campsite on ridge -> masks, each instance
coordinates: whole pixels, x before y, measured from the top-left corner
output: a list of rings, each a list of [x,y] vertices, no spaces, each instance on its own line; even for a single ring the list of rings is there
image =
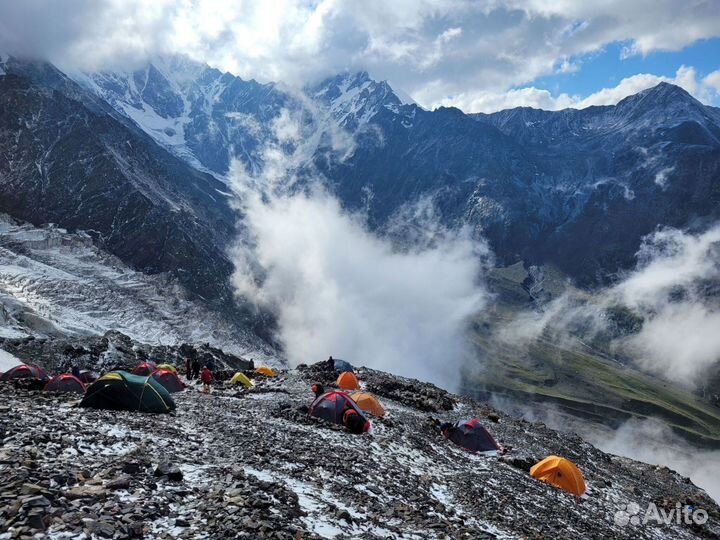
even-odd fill
[[[6,492],[17,493],[17,502],[0,507],[0,527],[17,536],[23,531],[44,531],[53,536],[114,538],[177,537],[236,535],[251,538],[319,538],[340,535],[364,538],[438,538],[440,532],[450,538],[482,538],[556,535],[556,520],[563,521],[563,535],[654,539],[654,528],[625,528],[612,518],[630,502],[640,505],[662,500],[661,508],[672,509],[677,503],[705,509],[710,519],[700,525],[670,524],[663,531],[681,539],[719,535],[720,509],[706,494],[669,469],[604,454],[575,435],[558,433],[537,422],[522,421],[430,384],[361,367],[353,368],[362,392],[382,400],[385,415],[368,415],[373,427],[361,435],[346,430],[332,408],[315,414],[312,408],[331,396],[333,405],[349,398],[335,384],[340,372],[324,361],[265,376],[247,368],[252,385],[231,384],[232,371],[219,371],[211,393],[201,393],[198,383],[181,375],[188,388],[172,395],[173,410],[158,406],[158,395],[169,401],[170,394],[141,388],[156,381],[152,376],[131,375],[132,363],[97,378],[78,407],[77,394],[44,391],[40,379],[24,377],[1,383],[3,444],[0,454]],[[494,451],[472,446],[469,430],[460,439],[445,432],[454,422],[460,427],[480,428]],[[569,471],[580,479],[570,484],[558,477]],[[310,387],[323,385],[322,398],[316,398]],[[122,396],[142,399],[151,394],[150,402],[130,402]]]

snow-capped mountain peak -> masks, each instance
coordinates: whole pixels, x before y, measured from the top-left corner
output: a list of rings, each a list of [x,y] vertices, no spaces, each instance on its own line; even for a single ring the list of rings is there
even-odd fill
[[[330,112],[340,126],[353,131],[366,124],[379,112],[384,108],[397,112],[407,102],[407,98],[401,99],[387,81],[377,81],[371,78],[366,71],[346,72],[327,79],[314,86],[306,87],[306,93],[315,101]]]
[[[112,105],[118,111],[132,120],[159,143],[199,169],[223,178],[228,169],[231,157],[237,156],[251,164],[257,163],[257,125],[266,126],[290,97],[276,89],[274,84],[260,84],[253,80],[248,81],[181,56],[156,57],[143,68],[130,72],[117,71],[79,74],[75,76],[77,82]]]

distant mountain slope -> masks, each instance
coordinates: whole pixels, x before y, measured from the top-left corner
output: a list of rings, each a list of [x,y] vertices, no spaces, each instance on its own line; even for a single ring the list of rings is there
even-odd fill
[[[548,328],[532,339],[523,338],[522,329],[532,334],[532,321],[525,322],[531,328],[516,328],[516,332],[505,336],[500,334],[509,329],[508,325],[531,309],[531,300],[527,285],[531,279],[519,263],[511,267],[493,269],[489,276],[489,286],[494,295],[493,303],[473,321],[470,338],[482,362],[468,367],[462,379],[461,393],[481,399],[504,404],[510,410],[557,418],[555,426],[564,429],[576,429],[563,418],[573,417],[589,431],[599,424],[615,429],[630,418],[642,419],[653,418],[660,419],[676,433],[696,446],[714,449],[720,444],[720,402],[712,384],[709,392],[695,393],[677,384],[640,371],[610,343],[607,334],[618,335],[632,331],[616,312],[608,310],[604,313],[609,326],[605,331],[583,335],[581,331],[560,333]],[[543,282],[537,288],[550,297],[557,298],[564,292],[592,300],[592,295],[568,288],[563,276],[546,267]],[[710,380],[716,369],[708,369],[707,375]],[[578,328],[583,326],[583,321],[577,319]]]
[[[78,76],[77,80],[159,141],[189,162],[223,177],[233,154],[255,171],[263,167],[259,149],[272,137],[271,122],[284,108],[300,116],[314,130],[330,124],[351,134],[356,144],[352,155],[342,162],[328,158],[325,147],[320,146],[314,162],[347,208],[368,209],[370,225],[382,229],[408,207],[422,201],[433,200],[442,223],[453,226],[468,224],[488,239],[501,262],[553,263],[584,285],[595,284],[631,264],[641,238],[659,225],[698,226],[720,217],[720,111],[703,105],[677,86],[663,83],[611,106],[552,112],[520,108],[489,114],[468,115],[450,107],[429,112],[400,98],[387,82],[373,80],[366,72],[343,73],[304,88],[305,98],[290,95],[276,84],[260,85],[179,57],[159,58],[134,73],[102,73]]]
[[[701,226],[720,218],[720,115],[715,108],[704,106],[679,87],[663,83],[656,87],[627,98],[615,106],[550,112],[527,109],[515,109],[488,115],[474,115],[478,121],[494,126],[526,147],[536,158],[542,170],[540,181],[548,184],[546,203],[562,210],[558,217],[545,221],[533,249],[527,250],[528,259],[556,262],[565,271],[587,283],[630,264],[641,237],[662,225],[681,227]]]
[[[259,166],[259,145],[271,135],[270,123],[284,107],[296,109],[301,106],[289,94],[277,89],[276,84],[260,84],[253,80],[247,81],[182,57],[171,56],[157,58],[142,68],[132,72],[112,71],[73,75],[79,84],[111,105],[138,125],[159,143],[197,168],[211,172],[220,177],[227,174],[231,157],[240,157],[250,168]]]
[[[4,65],[5,73],[0,79],[0,210],[35,224],[54,222],[66,228],[87,230],[109,251],[138,270],[150,273],[171,272],[191,291],[218,305],[233,302],[227,278],[233,268],[224,250],[234,234],[235,217],[227,201],[224,184],[186,164],[157,145],[142,131],[117,119],[112,110],[48,64],[11,61]]]

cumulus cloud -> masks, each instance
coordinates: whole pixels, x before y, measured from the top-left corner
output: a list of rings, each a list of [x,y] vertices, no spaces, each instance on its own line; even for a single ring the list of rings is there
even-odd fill
[[[712,0],[701,0],[680,8],[671,0],[570,2],[561,0],[550,3],[531,0],[472,2],[461,0],[366,1],[359,9],[356,3],[342,0],[278,0],[274,2],[165,0],[146,2],[139,0],[68,0],[64,2],[0,2],[0,50],[41,55],[62,65],[91,69],[138,62],[159,53],[181,52],[246,78],[281,81],[299,86],[307,81],[348,69],[368,70],[377,79],[391,79],[427,109],[448,103],[472,112],[519,104],[556,108],[579,102],[575,96],[553,96],[533,88],[524,88],[503,96],[508,89],[524,86],[541,76],[577,70],[581,63],[574,59],[600,51],[607,43],[628,42],[625,55],[646,54],[658,50],[678,50],[698,40],[719,35],[720,4]],[[707,86],[717,89],[717,75],[707,80]]]
[[[682,87],[698,99],[706,103],[715,103],[720,96],[720,69],[703,77],[699,76],[695,68],[682,65],[673,77],[660,76],[652,74],[638,74],[622,79],[616,86],[601,89],[586,97],[564,93],[554,95],[547,90],[529,87],[494,93],[490,92],[463,93],[440,101],[444,106],[456,106],[466,111],[487,113],[510,108],[523,106],[547,110],[559,110],[567,108],[581,109],[598,105],[613,105],[625,98],[663,82],[667,82]]]
[[[720,299],[712,292],[720,282],[720,223],[700,234],[692,234],[674,229],[663,229],[645,239],[638,254],[638,268],[628,277],[612,289],[609,294],[644,317],[645,321],[639,333],[631,335],[624,343],[643,368],[671,379],[696,385],[701,383],[708,370],[720,361],[720,337],[717,330],[720,326]]]
[[[308,125],[297,122],[286,112],[276,119],[275,132],[279,142],[265,149],[265,168],[257,175],[249,175],[238,162],[234,164],[233,182],[244,215],[243,226],[246,233],[235,250],[236,271],[232,279],[238,294],[274,311],[277,316],[280,340],[291,365],[321,360],[331,354],[359,364],[435,382],[450,387],[455,385],[459,365],[469,357],[465,334],[467,320],[485,304],[487,295],[480,282],[482,272],[481,261],[488,247],[471,239],[465,232],[434,231],[436,241],[418,246],[413,243],[402,246],[369,231],[362,215],[348,214],[314,177],[299,176],[296,171],[304,164],[305,142],[315,137],[304,132]],[[288,152],[287,142],[298,144]]]

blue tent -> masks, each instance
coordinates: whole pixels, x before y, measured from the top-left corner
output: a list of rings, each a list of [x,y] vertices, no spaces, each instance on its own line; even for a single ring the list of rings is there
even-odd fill
[[[352,365],[348,362],[344,360],[340,359],[333,359],[334,365],[334,370],[342,372],[352,372],[354,369]]]

